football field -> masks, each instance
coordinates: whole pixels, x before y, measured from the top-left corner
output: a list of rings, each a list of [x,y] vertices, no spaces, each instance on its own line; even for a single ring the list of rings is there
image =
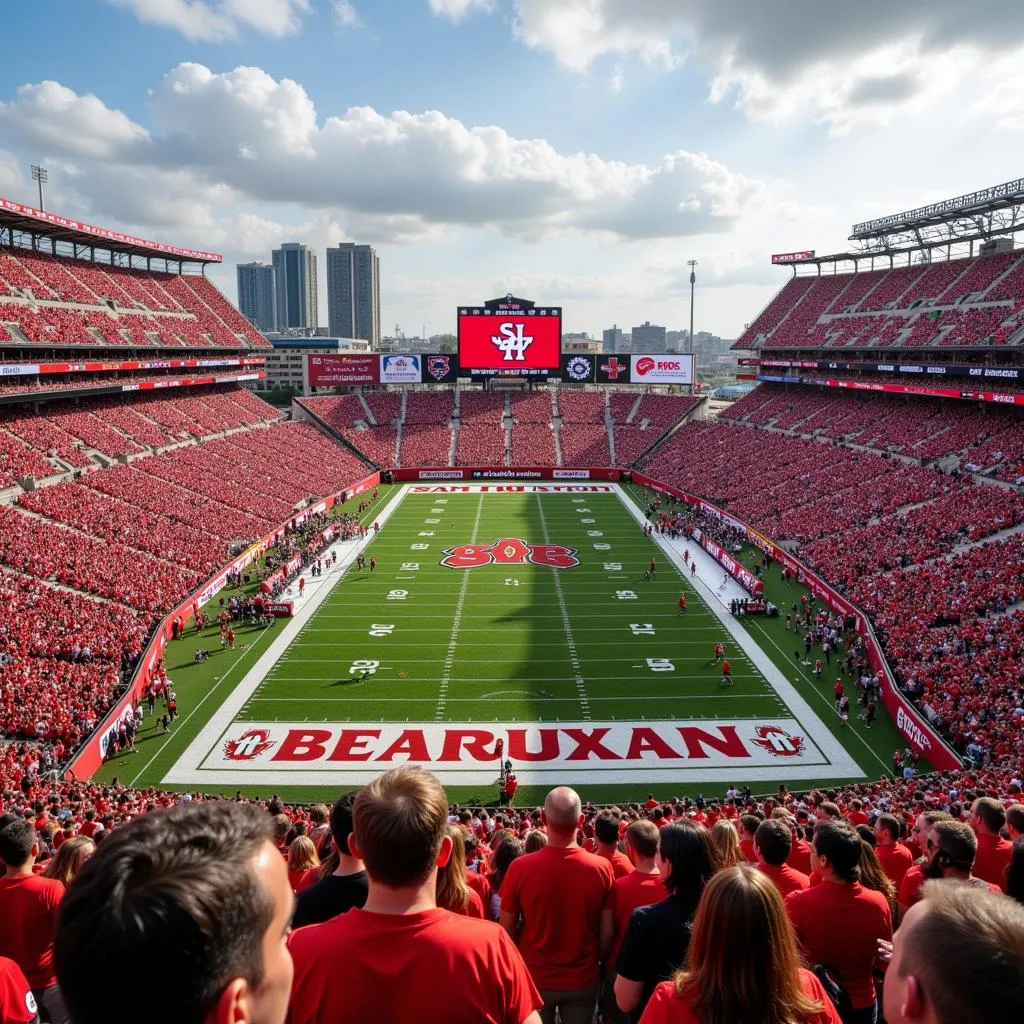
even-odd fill
[[[809,702],[774,659],[727,609],[728,596],[740,593],[696,546],[697,573],[683,566],[684,543],[643,535],[643,513],[628,491],[614,484],[439,484],[397,486],[361,550],[376,568],[354,566],[356,544],[343,545],[337,569],[308,585],[298,614],[263,645],[207,719],[151,784],[212,790],[246,787],[323,799],[407,760],[428,765],[459,798],[492,798],[501,758],[509,758],[526,788],[565,782],[586,787],[593,799],[669,782],[691,793],[705,784],[857,779],[867,774],[838,738],[827,700]],[[713,650],[722,642],[732,670],[732,685],[725,684]],[[653,579],[644,576],[652,557],[658,563]],[[681,592],[688,600],[684,615],[677,606]]]

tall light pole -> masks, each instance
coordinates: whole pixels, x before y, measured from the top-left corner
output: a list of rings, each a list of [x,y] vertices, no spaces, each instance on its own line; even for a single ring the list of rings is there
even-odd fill
[[[36,181],[38,185],[39,197],[39,209],[44,211],[43,198],[43,184],[48,181],[48,172],[46,168],[38,165],[31,165],[31,174],[32,180]]]
[[[689,259],[687,263],[691,270],[689,279],[691,287],[690,306],[690,327],[688,343],[688,353],[691,357],[692,377],[692,382],[690,388],[690,394],[693,395],[695,388],[695,366],[692,359],[694,352],[694,302],[695,284],[696,278],[695,271],[698,261],[694,259]]]

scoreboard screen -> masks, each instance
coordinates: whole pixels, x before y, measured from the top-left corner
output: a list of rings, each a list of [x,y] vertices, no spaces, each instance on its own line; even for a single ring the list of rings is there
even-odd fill
[[[460,374],[473,377],[514,376],[558,376],[560,371],[561,325],[561,307],[501,308],[483,307],[460,307],[458,314],[458,345]]]

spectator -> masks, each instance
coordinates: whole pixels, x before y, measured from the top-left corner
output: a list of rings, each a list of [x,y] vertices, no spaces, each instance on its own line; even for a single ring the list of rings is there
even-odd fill
[[[1007,868],[1006,879],[1006,893],[1024,906],[1024,838],[1019,838],[1013,844],[1010,863]]]
[[[567,787],[558,787],[548,794],[541,817],[548,835],[548,844],[543,849],[514,861],[509,867],[501,888],[500,924],[517,943],[543,998],[542,1022],[552,1024],[559,1013],[563,1024],[590,1024],[598,998],[600,925],[603,906],[615,879],[610,862],[585,851],[577,844],[577,833],[584,820],[579,794]]]
[[[524,844],[523,849],[525,853],[531,853],[544,848],[547,844],[547,835],[539,829],[531,829],[527,835]]]
[[[932,826],[938,821],[951,820],[951,816],[946,811],[927,811],[918,815],[911,833],[912,839],[921,851],[923,857],[907,871],[898,891],[898,902],[901,920],[918,898],[920,889],[925,879],[923,868],[925,860],[924,853],[926,840]]]
[[[148,1022],[175,1024],[245,1021],[279,1024],[285,1020],[293,966],[285,943],[293,905],[285,864],[275,849],[270,822],[265,813],[244,803],[220,801],[207,803],[194,802],[146,814],[114,830],[80,872],[61,905],[54,942],[54,958],[62,992],[75,1024],[104,1024],[111,1019],[112,1003],[138,1008]],[[166,982],[153,991],[154,969]]]
[[[611,1022],[625,1020],[614,1001],[614,969],[632,912],[639,907],[646,906],[664,899],[666,892],[656,861],[660,833],[652,821],[642,819],[631,823],[626,832],[626,845],[634,870],[615,881],[602,913],[601,932],[601,959],[609,968],[602,988],[602,1011]]]
[[[758,860],[757,868],[770,879],[779,891],[781,897],[785,898],[791,891],[801,891],[810,887],[810,881],[808,876],[797,871],[786,863],[792,849],[792,833],[787,823],[777,818],[772,818],[761,823],[755,833],[755,848]]]
[[[735,826],[729,820],[721,819],[712,826],[710,832],[710,838],[715,854],[715,863],[718,870],[745,862],[740,847],[740,840]]]
[[[874,831],[876,842],[875,852],[882,869],[897,889],[913,863],[913,856],[908,848],[901,842],[901,827],[899,819],[894,815],[883,812],[876,821]]]
[[[643,1024],[689,1024],[708,1021],[753,1022],[760,1024],[840,1024],[839,1016],[815,974],[801,967],[794,934],[777,890],[763,873],[745,865],[722,870],[707,886],[694,921],[693,934],[686,965],[672,980],[659,983],[641,1020]]]
[[[786,897],[785,905],[808,964],[825,965],[833,969],[850,1002],[850,1009],[843,1017],[844,1024],[874,1024],[877,1018],[876,993],[873,977],[878,941],[892,938],[892,918],[888,903],[882,894],[864,888],[860,883],[859,865],[862,841],[855,830],[843,821],[818,821],[812,841],[812,869],[822,880],[821,884]]]
[[[453,913],[483,920],[485,916],[482,900],[478,893],[467,884],[466,877],[464,831],[458,825],[448,824],[446,831],[452,842],[452,854],[445,865],[438,867],[436,885],[436,905]]]
[[[66,888],[88,860],[95,853],[96,845],[92,839],[79,835],[66,839],[61,845],[42,873],[42,877],[57,880]]]
[[[366,904],[334,918],[293,932],[288,942],[296,963],[289,1019],[291,1023],[363,1024],[368,1021],[410,1021],[479,1024],[486,1022],[538,1024],[541,999],[517,950],[504,932],[489,923],[457,916],[435,906],[436,872],[452,856],[452,842],[447,833],[448,808],[444,792],[434,776],[417,767],[405,766],[379,776],[358,793],[353,810],[353,830],[348,842],[353,855],[364,860],[370,884]]]
[[[937,821],[932,827],[926,840],[926,858],[922,868],[925,879],[952,879],[961,881],[977,888],[1001,891],[1001,887],[975,876],[971,871],[975,864],[978,847],[977,838],[969,825],[960,821]]]
[[[631,916],[616,964],[615,996],[619,1009],[629,1014],[632,1022],[638,1021],[656,985],[672,976],[683,964],[689,944],[690,926],[705,886],[716,871],[715,856],[707,828],[694,822],[682,820],[670,824],[661,831],[657,862],[668,897],[660,902],[635,910]]]
[[[305,835],[297,835],[288,847],[287,857],[288,879],[293,892],[297,894],[315,882],[317,878],[320,862],[313,840]]]
[[[501,909],[501,890],[504,879],[510,865],[525,852],[535,852],[547,845],[546,834],[535,829],[527,839],[528,844],[531,837],[538,835],[545,836],[545,841],[537,846],[535,851],[526,851],[524,842],[515,836],[506,836],[501,839],[491,858],[491,868],[488,879],[491,890],[490,917],[495,921],[500,921]]]
[[[351,792],[342,795],[334,804],[330,814],[330,831],[338,860],[335,870],[298,894],[293,922],[294,929],[326,921],[355,907],[364,906],[368,891],[368,877],[362,861],[351,853],[349,842],[352,831],[352,809],[357,795]]]
[[[36,1000],[21,969],[13,960],[0,956],[0,1020],[8,1024],[38,1024],[39,1020]]]
[[[41,849],[36,831],[29,821],[15,820],[5,824],[0,833],[0,858],[6,870],[0,881],[0,955],[14,960],[27,979],[36,1001],[56,1024],[62,1024],[68,1019],[64,1001],[54,972],[53,931],[59,905],[64,895],[64,885],[56,880],[37,877],[33,870]]]
[[[633,871],[633,867],[628,856],[618,849],[619,833],[619,822],[617,816],[608,810],[597,815],[594,821],[594,833],[597,845],[597,855],[611,862],[615,878],[619,879]]]
[[[1016,803],[1006,809],[1006,829],[1011,843],[1015,843],[1019,839],[1024,838],[1024,804]]]
[[[995,894],[944,881],[930,881],[923,887],[922,898],[908,913],[896,934],[883,997],[887,1024],[987,1024],[1024,1019],[1024,907]]]
[[[860,883],[867,890],[878,892],[884,896],[887,902],[894,921],[897,920],[898,911],[896,887],[884,872],[878,859],[874,847],[862,830],[866,830],[870,834],[868,827],[863,825],[856,827],[861,839],[861,848],[858,866],[860,873]]]
[[[741,855],[743,862],[756,864],[757,860],[754,838],[761,821],[757,815],[751,814],[742,814],[739,820],[739,843]]]
[[[974,872],[977,877],[1000,886],[1005,883],[1005,871],[1010,858],[1011,843],[1001,837],[1000,833],[1006,824],[1006,813],[1001,803],[992,797],[982,797],[975,800],[971,808],[970,824],[977,836],[977,852],[974,864]]]

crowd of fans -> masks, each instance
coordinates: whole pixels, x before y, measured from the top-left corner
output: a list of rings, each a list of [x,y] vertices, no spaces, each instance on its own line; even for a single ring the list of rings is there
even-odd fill
[[[176,982],[146,1009],[153,1021],[353,1022],[414,1019],[445,1024],[510,1021],[526,1024],[617,1022],[759,1021],[774,1024],[980,1024],[1024,1014],[1024,814],[1020,775],[983,770],[793,794],[784,787],[761,799],[734,785],[712,798],[654,797],[611,808],[584,804],[571,788],[554,788],[541,807],[474,809],[450,805],[435,777],[416,767],[397,768],[328,806],[288,806],[278,799],[241,801],[42,780],[42,747],[4,750],[5,812],[0,823],[0,964],[16,982],[1,990],[8,1009],[29,993],[50,1020],[88,1024],[109,1018],[109,986],[133,1005],[147,996],[153,963]]]

